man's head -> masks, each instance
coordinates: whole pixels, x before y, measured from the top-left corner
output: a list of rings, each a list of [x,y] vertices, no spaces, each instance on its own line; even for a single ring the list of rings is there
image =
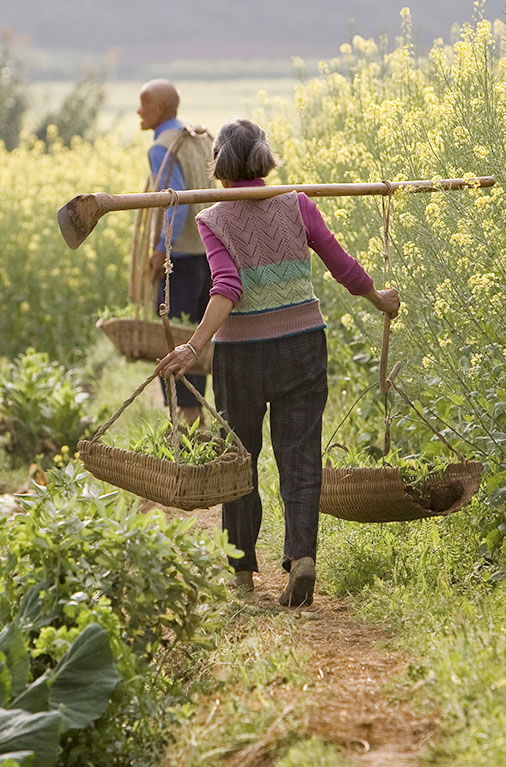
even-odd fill
[[[156,79],[148,82],[143,85],[140,92],[140,105],[137,112],[141,119],[141,130],[155,129],[159,125],[168,120],[176,117],[179,104],[179,94],[176,88],[170,81],[162,79]]]

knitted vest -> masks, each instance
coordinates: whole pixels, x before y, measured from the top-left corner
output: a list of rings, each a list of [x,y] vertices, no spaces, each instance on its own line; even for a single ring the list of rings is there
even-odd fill
[[[184,137],[181,136],[182,131],[178,129],[170,129],[162,132],[157,138],[153,145],[160,145],[166,148],[169,153],[175,145],[175,156],[181,167],[186,189],[197,189],[215,187],[214,182],[208,177],[209,165],[212,158],[212,140],[207,132],[185,125],[183,129]],[[203,254],[204,248],[195,221],[196,214],[205,207],[208,203],[188,205],[188,212],[182,233],[173,246],[174,251],[187,254]],[[168,157],[165,166],[165,171],[171,167],[172,157]],[[153,239],[156,243],[158,233],[154,232]],[[152,182],[151,187],[155,186]]]
[[[215,342],[239,342],[264,340],[297,334],[325,326],[311,280],[311,260],[296,191],[268,199],[256,201],[248,200],[218,203],[198,214],[198,220],[206,224],[224,245],[237,267],[242,284],[243,295],[215,336]]]

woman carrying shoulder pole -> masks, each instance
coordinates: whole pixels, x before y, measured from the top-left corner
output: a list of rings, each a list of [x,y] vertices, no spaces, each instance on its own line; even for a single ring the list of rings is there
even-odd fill
[[[210,338],[214,336],[213,383],[216,404],[252,456],[254,490],[247,496],[223,505],[223,526],[233,544],[244,552],[244,558],[229,560],[236,573],[236,585],[246,591],[254,590],[252,573],[258,571],[255,549],[263,512],[258,489],[257,461],[262,444],[262,423],[269,402],[272,445],[280,477],[280,490],[284,505],[285,531],[283,566],[289,573],[288,583],[279,600],[282,605],[297,607],[313,600],[321,475],[321,421],[327,397],[327,361],[325,325],[311,281],[310,247],[318,254],[337,282],[353,294],[365,297],[380,311],[396,317],[400,304],[396,289],[376,290],[370,277],[355,259],[346,253],[325,224],[315,204],[305,194],[294,191],[268,199],[219,202],[198,214],[197,221],[211,270],[213,282],[208,307],[189,343],[176,348],[157,364],[156,371],[164,375],[182,376]],[[277,165],[262,127],[242,118],[225,124],[218,132],[213,147],[213,174],[225,187],[265,185],[264,178]]]

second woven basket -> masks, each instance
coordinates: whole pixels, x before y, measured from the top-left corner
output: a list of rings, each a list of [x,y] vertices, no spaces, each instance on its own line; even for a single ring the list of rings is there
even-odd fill
[[[415,492],[410,485],[402,482],[400,467],[359,468],[340,468],[324,467],[319,511],[347,520],[361,522],[377,522],[410,521],[416,519],[450,514],[460,509],[469,502],[480,484],[482,463],[473,461],[464,461],[457,463],[450,463],[443,474],[429,476],[420,492]]]
[[[167,354],[167,345],[162,322],[129,318],[114,318],[106,319],[100,318],[95,325],[107,335],[119,352],[131,360],[141,360],[154,362]],[[213,345],[209,342],[202,351],[198,359],[188,371],[193,374],[207,375],[211,373],[213,350]],[[171,321],[170,326],[174,341],[176,346],[186,343],[194,333],[194,327]]]

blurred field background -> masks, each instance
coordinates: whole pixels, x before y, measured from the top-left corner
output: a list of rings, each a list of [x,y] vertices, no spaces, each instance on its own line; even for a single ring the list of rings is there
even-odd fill
[[[288,102],[292,101],[294,88],[297,82],[296,77],[270,77],[269,78],[243,77],[235,79],[174,79],[181,94],[180,118],[196,124],[205,124],[213,134],[224,121],[231,117],[251,115],[262,99],[262,94],[268,95],[270,99],[279,99]],[[97,123],[98,131],[107,131],[112,128],[126,138],[134,138],[139,129],[139,121],[136,111],[138,104],[138,95],[143,81],[114,81],[104,83],[104,100]],[[35,81],[30,85],[31,99],[30,108],[27,115],[26,126],[29,131],[36,123],[39,117],[47,110],[56,109],[73,87],[73,82],[55,81]],[[146,143],[150,139],[146,135]]]
[[[506,62],[503,54],[504,24],[494,16],[487,19],[479,2],[476,16],[420,51],[409,10],[403,11],[391,44],[362,34],[342,35],[329,56],[301,82],[297,68],[292,75],[210,79],[174,77],[182,92],[181,118],[207,123],[211,131],[231,115],[248,114],[264,124],[283,164],[271,181],[308,183],[389,179],[467,177],[470,187],[462,193],[397,194],[392,202],[391,235],[392,280],[400,289],[404,307],[393,329],[391,361],[403,360],[402,385],[463,455],[484,461],[484,486],[469,508],[454,516],[398,525],[356,525],[325,517],[321,522],[319,576],[328,594],[349,598],[362,617],[387,624],[395,643],[414,657],[402,685],[420,705],[437,706],[445,737],[429,751],[427,764],[483,767],[504,762],[506,751],[506,637],[504,631],[504,594],[506,583],[506,341],[504,314],[506,302]],[[125,308],[133,214],[109,213],[77,252],[66,247],[56,225],[56,210],[81,191],[131,192],[143,188],[149,136],[140,134],[136,112],[139,81],[106,81],[104,98],[81,134],[64,135],[72,120],[51,121],[39,137],[30,135],[30,126],[73,89],[68,83],[30,82],[27,119],[13,148],[0,147],[0,237],[0,289],[4,306],[0,318],[0,410],[4,489],[14,490],[11,470],[26,470],[30,450],[47,462],[63,460],[59,444],[67,433],[71,451],[86,419],[110,414],[146,373],[146,367],[126,363],[116,355],[94,327],[99,312]],[[324,422],[327,438],[377,374],[382,321],[368,305],[338,289],[315,258],[314,281],[328,325],[330,398]],[[381,253],[383,230],[380,199],[320,200],[324,218],[346,248],[364,264],[381,287],[385,278]],[[386,403],[376,394],[362,398],[337,437],[353,463],[374,462],[382,452]],[[393,439],[400,455],[427,461],[441,457],[446,450],[402,403],[395,401]],[[269,529],[280,535],[282,516],[272,456],[262,461],[262,489]],[[488,192],[474,188],[475,175],[495,175],[496,185]],[[208,736],[227,744],[227,721]],[[72,116],[83,115],[86,99],[73,102]],[[10,98],[23,90],[13,82]],[[135,430],[140,419],[135,414],[129,424]]]

